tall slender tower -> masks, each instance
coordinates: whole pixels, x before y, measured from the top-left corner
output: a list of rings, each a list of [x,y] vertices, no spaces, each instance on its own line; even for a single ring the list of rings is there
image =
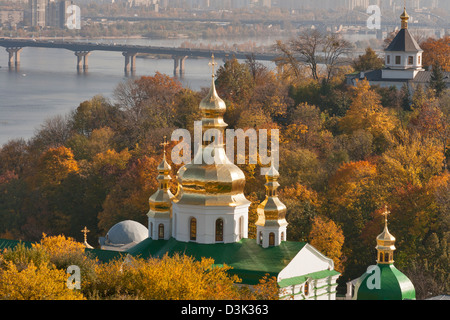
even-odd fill
[[[202,143],[191,162],[181,167],[178,172],[178,178],[179,190],[172,203],[173,213],[173,235],[177,241],[204,243],[228,243],[235,242],[248,237],[248,208],[250,203],[245,197],[243,191],[245,183],[245,174],[227,158],[224,146],[224,131],[227,126],[223,119],[226,108],[225,102],[217,95],[214,80],[214,68],[216,64],[212,55],[212,78],[211,87],[206,97],[200,102],[202,133]]]
[[[161,239],[167,240],[171,237],[172,217],[171,201],[174,196],[169,189],[169,185],[171,178],[170,173],[171,167],[166,160],[165,148],[168,144],[166,141],[166,137],[164,137],[164,141],[161,145],[163,146],[163,161],[158,165],[157,169],[159,173],[157,177],[159,184],[158,189],[149,199],[150,210],[147,214],[148,218],[148,222],[149,238],[156,240]]]
[[[286,207],[279,199],[277,195],[277,189],[279,186],[278,180],[279,174],[271,161],[272,165],[266,174],[266,181],[265,185],[266,191],[266,196],[264,201],[257,207],[258,219],[256,222],[257,230],[257,243],[263,246],[263,247],[276,246],[280,245],[281,241],[286,241],[286,236],[287,222],[285,218],[286,212]]]

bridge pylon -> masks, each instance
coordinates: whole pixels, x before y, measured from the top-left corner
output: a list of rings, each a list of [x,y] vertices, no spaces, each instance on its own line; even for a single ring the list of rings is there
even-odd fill
[[[185,71],[185,61],[188,57],[187,55],[183,55],[181,56],[177,55],[173,55],[172,57],[174,61],[174,75],[175,77],[179,75],[182,77],[184,75]]]
[[[89,56],[91,52],[89,51],[75,51],[75,53],[74,53],[77,57],[77,71],[79,72],[83,71],[82,70],[86,72],[88,69],[88,56]]]
[[[11,69],[15,68],[18,69],[20,65],[20,53],[22,49],[22,47],[7,47],[6,50],[9,54],[8,63],[9,68]]]
[[[123,57],[124,55],[125,60],[124,71],[126,75],[131,71],[131,72],[133,75],[136,70],[136,60],[137,52],[122,52]]]

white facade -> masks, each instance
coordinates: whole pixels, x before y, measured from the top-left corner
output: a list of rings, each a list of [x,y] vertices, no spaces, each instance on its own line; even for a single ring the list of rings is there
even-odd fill
[[[285,279],[303,279],[303,281],[298,282],[280,289],[280,299],[307,300],[336,300],[336,289],[337,285],[336,281],[339,276],[337,272],[325,277],[315,277],[314,274],[319,270],[334,270],[334,264],[332,259],[326,257],[311,245],[306,244],[299,252],[278,275],[277,280],[279,282]]]
[[[171,219],[170,219],[167,214],[166,216],[157,217],[157,216],[153,217],[149,217],[148,222],[148,233],[149,238],[156,240],[162,239],[167,240],[169,240],[172,235],[172,226]]]
[[[409,79],[411,80],[415,78],[419,71],[423,71],[422,64],[422,52],[414,52],[392,51],[385,51],[385,67],[382,71],[382,79]]]
[[[279,246],[282,241],[286,241],[287,223],[286,224],[269,226],[267,225],[261,226],[257,225],[257,237],[256,242],[264,248],[268,248],[270,246]]]
[[[223,243],[230,243],[239,241],[240,239],[248,237],[248,210],[249,204],[234,207],[224,206],[205,206],[201,207],[194,205],[181,205],[174,202],[172,206],[173,213],[172,226],[173,236],[176,240],[184,242],[191,241],[204,244]]]

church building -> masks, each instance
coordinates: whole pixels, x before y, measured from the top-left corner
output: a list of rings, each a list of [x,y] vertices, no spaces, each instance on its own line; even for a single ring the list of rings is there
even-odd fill
[[[336,296],[337,279],[340,273],[335,270],[333,260],[324,255],[308,243],[302,242],[286,241],[287,235],[286,206],[279,200],[277,193],[279,173],[272,164],[266,174],[266,198],[257,208],[258,218],[256,223],[257,239],[248,239],[248,217],[250,202],[244,196],[245,176],[241,169],[230,161],[226,154],[223,141],[224,131],[227,125],[222,118],[227,109],[225,103],[218,95],[215,88],[213,70],[211,87],[208,94],[200,103],[202,130],[215,129],[217,134],[213,142],[203,141],[191,162],[179,168],[176,179],[179,188],[174,196],[169,189],[171,167],[167,161],[165,151],[165,141],[163,158],[158,168],[158,190],[149,198],[148,225],[148,233],[147,238],[127,249],[125,253],[143,258],[168,256],[178,253],[187,255],[199,260],[203,257],[214,259],[214,265],[227,265],[233,268],[228,272],[242,278],[242,284],[251,286],[258,284],[260,279],[267,275],[276,277],[280,288],[280,297],[286,299],[317,299],[334,300]],[[212,148],[213,164],[207,164],[204,160],[205,148]]]
[[[411,93],[420,85],[424,88],[428,85],[431,77],[432,71],[426,70],[422,67],[423,61],[422,55],[423,51],[409,31],[408,26],[409,16],[405,8],[400,17],[401,21],[401,28],[388,47],[384,50],[385,56],[385,65],[383,69],[373,70],[367,70],[350,74],[346,76],[348,85],[356,85],[356,81],[365,79],[369,81],[370,85],[377,85],[381,87],[395,87],[400,90],[406,84]],[[450,88],[450,72],[443,72],[444,78],[447,88]]]
[[[383,214],[385,218],[385,224],[383,232],[377,236],[376,240],[377,244],[376,248],[377,252],[377,264],[369,267],[362,276],[347,283],[347,292],[346,299],[359,300],[414,300],[416,297],[414,286],[408,277],[394,266],[395,237],[389,231],[387,225],[387,219],[388,211],[386,207]]]

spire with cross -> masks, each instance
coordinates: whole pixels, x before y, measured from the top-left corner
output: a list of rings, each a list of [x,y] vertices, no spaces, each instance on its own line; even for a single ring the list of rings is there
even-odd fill
[[[92,248],[92,246],[90,246],[87,242],[87,233],[91,231],[89,230],[88,230],[86,226],[80,231],[83,233],[84,233],[84,245],[88,248]]]
[[[390,213],[390,211],[388,209],[387,205],[385,205],[384,210],[385,211],[381,214],[384,216],[385,220],[385,225],[387,225],[387,218]]]
[[[160,142],[160,145],[163,146],[163,151],[165,157],[166,147],[168,144],[169,146],[169,142],[167,142],[167,138],[168,137],[164,136],[164,140],[161,144]]]
[[[211,59],[211,63],[210,61],[208,65],[211,66],[212,70],[212,78],[216,77],[215,76],[215,66],[217,66],[217,62],[216,64],[214,57],[214,54],[212,54]]]

